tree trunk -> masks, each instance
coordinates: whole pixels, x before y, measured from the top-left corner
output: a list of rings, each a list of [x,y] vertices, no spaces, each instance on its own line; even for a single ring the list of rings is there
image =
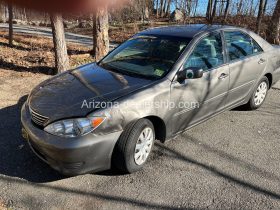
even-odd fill
[[[5,5],[1,3],[0,4],[0,21],[2,22],[6,22],[5,7]]]
[[[8,4],[9,21],[9,46],[12,47],[13,45],[13,8],[12,4]]]
[[[108,16],[108,12],[106,7],[105,7],[97,9],[94,15],[93,22],[93,41],[94,45],[93,50],[93,56],[96,60],[97,61],[104,57],[109,51],[109,33],[108,35],[109,27]]]
[[[206,15],[206,18],[209,20],[211,20],[212,14],[213,1],[211,0],[209,0],[208,3]]]
[[[163,3],[161,14],[161,17],[164,17],[165,15],[165,10],[167,2],[167,0],[164,0]]]
[[[264,12],[265,0],[260,0],[259,4],[259,8],[257,20],[257,33],[259,34],[260,32],[261,24],[263,17],[265,10]]]
[[[50,16],[51,22],[53,37],[53,39],[55,55],[55,61],[56,73],[60,73],[62,72],[70,69],[69,60],[69,58],[67,52],[67,47],[66,43],[65,36],[63,21],[62,15],[58,14],[53,14]]]
[[[169,15],[170,14],[171,0],[168,0],[166,11],[165,10],[166,15]]]
[[[237,6],[237,15],[241,15],[242,12],[243,0],[240,0]]]
[[[192,0],[187,0],[186,3],[186,16],[189,17],[190,17],[191,13],[192,4]]]
[[[24,20],[27,21],[28,21],[26,13],[26,9],[24,7],[23,11],[24,15]]]
[[[150,16],[149,3],[150,2],[145,1],[144,4],[143,11],[144,15],[142,16],[144,16],[144,20],[149,20]]]
[[[273,14],[272,19],[268,28],[267,35],[268,33],[268,40],[273,43],[279,45],[280,43],[279,37],[280,33],[280,0],[278,0]]]
[[[161,0],[160,3],[160,17],[164,16],[163,15],[164,1],[165,0]]]
[[[195,0],[195,4],[194,9],[193,16],[196,17],[197,8],[198,4],[198,0]]]
[[[224,14],[224,22],[226,22],[229,14],[229,10],[230,4],[231,3],[230,0],[227,0],[226,5],[226,6]]]
[[[219,12],[218,16],[222,16],[224,9],[224,1],[222,0],[220,3],[219,8]]]
[[[218,0],[215,0],[212,13],[211,16],[211,20],[210,18],[211,22],[212,24],[213,22],[213,21],[216,15],[217,3]]]
[[[263,12],[265,16],[266,7],[267,9],[267,4],[268,0],[265,0],[264,8],[264,12]]]
[[[250,7],[249,16],[252,17],[254,16],[254,11],[253,13],[254,8],[253,10],[254,4],[254,0],[250,0]]]
[[[156,3],[156,16],[158,19],[159,15],[159,0],[157,0]]]

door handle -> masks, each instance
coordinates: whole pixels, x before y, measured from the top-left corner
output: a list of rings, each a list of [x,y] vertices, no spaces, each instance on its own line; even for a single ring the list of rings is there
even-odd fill
[[[223,73],[219,76],[220,81],[221,80],[222,80],[228,77],[230,75]]]
[[[261,58],[258,63],[259,64],[263,64],[267,61],[265,59]]]

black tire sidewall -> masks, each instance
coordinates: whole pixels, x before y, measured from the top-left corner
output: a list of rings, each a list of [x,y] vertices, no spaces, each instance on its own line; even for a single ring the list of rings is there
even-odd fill
[[[141,170],[145,164],[148,160],[151,153],[149,155],[146,161],[141,165],[137,165],[135,162],[134,157],[136,144],[141,133],[144,129],[148,127],[152,129],[154,137],[151,150],[152,151],[154,145],[155,135],[154,127],[152,123],[148,120],[146,119],[142,119],[138,121],[137,121],[135,125],[133,127],[129,135],[129,138],[126,140],[128,141],[126,145],[125,152],[125,157],[126,167],[128,172],[131,173]]]

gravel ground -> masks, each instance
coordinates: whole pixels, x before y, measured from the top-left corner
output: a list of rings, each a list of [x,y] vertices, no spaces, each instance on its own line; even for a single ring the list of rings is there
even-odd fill
[[[280,98],[280,83],[270,91],[267,100],[262,108],[257,111],[250,112],[240,111],[228,111],[186,132],[175,139],[164,144],[157,143],[154,153],[143,171],[130,175],[119,175],[112,171],[69,178],[60,175],[38,159],[30,150],[20,134],[20,108],[30,90],[37,84],[48,77],[47,75],[29,73],[23,77],[20,73],[14,72],[7,74],[7,70],[0,70],[5,76],[0,76],[0,202],[0,209],[4,207],[19,209],[78,209],[82,208],[103,209],[218,209],[280,209]]]

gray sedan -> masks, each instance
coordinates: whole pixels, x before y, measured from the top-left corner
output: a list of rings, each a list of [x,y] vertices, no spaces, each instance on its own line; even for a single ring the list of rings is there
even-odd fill
[[[106,170],[114,166],[124,172],[131,173],[140,170],[146,162],[152,150],[155,139],[163,142],[196,125],[222,112],[239,106],[243,106],[250,110],[258,109],[263,103],[271,86],[280,79],[280,48],[270,44],[254,33],[244,29],[228,26],[187,25],[189,26],[173,26],[150,29],[137,34],[114,50],[99,62],[90,64],[71,70],[47,80],[34,89],[22,109],[23,136],[27,139],[32,151],[40,158],[55,169],[66,175],[75,175]]]

